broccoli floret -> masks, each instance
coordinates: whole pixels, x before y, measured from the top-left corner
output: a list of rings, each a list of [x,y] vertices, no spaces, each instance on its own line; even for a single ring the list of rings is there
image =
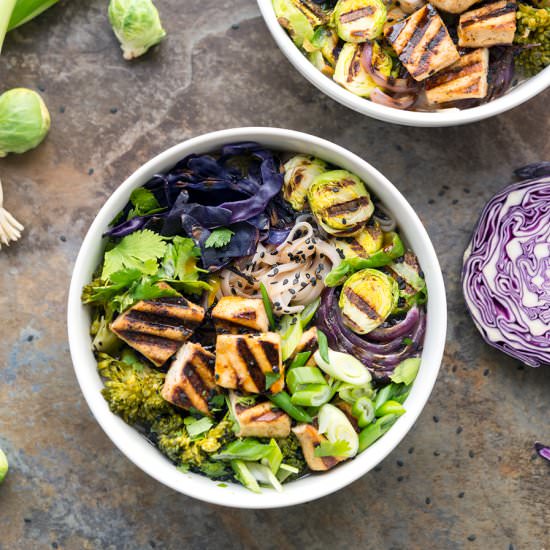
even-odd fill
[[[307,468],[306,462],[302,450],[301,446],[296,436],[292,432],[289,436],[283,439],[277,439],[277,443],[282,453],[283,457],[282,462],[299,469],[300,473],[289,476],[288,480],[303,474]]]
[[[131,362],[121,361],[101,352],[98,357],[98,369],[100,374],[105,380],[105,386],[102,393],[109,405],[111,411],[120,416],[129,424],[143,424],[150,425],[163,415],[168,415],[174,411],[162,397],[160,392],[164,383],[165,376],[164,372],[156,371],[138,361]]]
[[[177,464],[187,464],[202,471],[210,477],[218,477],[223,473],[215,476],[209,474],[221,469],[208,464],[209,456],[236,437],[233,428],[233,424],[228,414],[216,425],[211,428],[204,436],[198,439],[191,439],[187,433],[183,419],[173,414],[160,419],[152,425],[151,430],[156,436],[159,449],[173,461]]]
[[[538,46],[530,48],[522,52],[516,59],[516,65],[520,67],[526,75],[531,76],[538,73],[550,64],[550,7],[542,7],[538,9],[523,3],[519,3],[517,14],[517,27],[514,42],[521,45],[534,44],[541,44]]]

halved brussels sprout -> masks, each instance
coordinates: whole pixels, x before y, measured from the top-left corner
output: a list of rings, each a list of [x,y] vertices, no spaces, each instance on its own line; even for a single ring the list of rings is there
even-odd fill
[[[339,306],[342,312],[344,323],[355,332],[359,334],[365,334],[373,330],[385,321],[397,304],[399,290],[397,282],[390,276],[376,269],[365,269],[354,273],[344,284],[340,295]]]
[[[374,206],[363,182],[355,175],[345,170],[334,170],[322,174],[316,177],[308,189],[308,201],[313,213],[321,227],[329,234],[343,236],[353,236],[359,233],[373,214]]]
[[[383,244],[383,233],[379,223],[371,218],[366,226],[353,238],[338,238],[333,240],[332,243],[344,258],[351,258],[355,257],[366,258],[370,256],[381,248]]]
[[[288,32],[295,44],[300,47],[312,39],[314,34],[314,28],[327,22],[328,17],[320,7],[310,0],[273,0],[273,5],[275,13],[279,22]]]
[[[376,84],[369,74],[365,71],[360,61],[361,55],[361,47],[356,44],[350,43],[346,43],[343,47],[338,57],[333,78],[336,82],[356,95],[363,97],[369,97]]]
[[[399,290],[399,294],[398,301],[394,309],[393,313],[401,313],[407,311],[415,304],[421,304],[426,302],[427,298],[427,290],[424,275],[419,265],[417,257],[411,252],[407,251],[402,257],[388,265],[386,268],[389,273],[397,282]]]
[[[357,43],[375,39],[381,34],[387,14],[386,8],[382,0],[339,0],[334,9],[333,16],[339,37],[348,42]]]
[[[307,193],[310,186],[315,178],[326,171],[326,162],[311,156],[301,155],[297,155],[288,160],[284,165],[284,171],[283,196],[285,200],[289,202],[294,210],[299,211],[303,209],[307,197]]]

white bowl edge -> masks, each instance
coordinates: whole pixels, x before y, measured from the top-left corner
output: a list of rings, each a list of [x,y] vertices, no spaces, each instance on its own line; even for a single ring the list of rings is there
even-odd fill
[[[339,103],[362,114],[385,122],[418,127],[438,127],[462,125],[479,121],[499,114],[517,107],[543,91],[550,86],[550,66],[539,73],[518,85],[501,97],[479,106],[467,109],[448,109],[436,112],[422,112],[401,110],[374,103],[367,99],[355,95],[338,84],[315,68],[301,52],[278,22],[272,4],[272,0],[257,0],[263,18],[277,45],[293,66],[308,80],[321,91]]]
[[[371,470],[395,448],[411,428],[421,412],[435,383],[444,351],[447,318],[444,282],[436,254],[428,235],[416,213],[397,189],[379,172],[358,156],[331,142],[300,132],[282,129],[253,127],[217,131],[187,140],[159,154],[137,170],[113,192],[96,217],[86,235],[75,263],[68,297],[68,332],[71,355],[76,375],[85,398],[94,416],[113,443],[136,465],[152,477],[174,490],[207,502],[231,507],[261,509],[294,505],[314,500],[343,488]],[[233,483],[221,488],[215,481],[196,474],[179,472],[171,462],[133,428],[111,412],[101,394],[102,384],[91,348],[91,339],[89,335],[89,312],[80,302],[81,288],[89,282],[101,258],[101,236],[116,213],[124,207],[133,189],[144,184],[155,173],[168,169],[190,152],[203,153],[215,150],[224,144],[239,141],[257,141],[270,148],[312,154],[358,174],[399,220],[400,230],[418,256],[426,277],[429,295],[426,336],[420,371],[406,403],[407,411],[386,435],[357,457],[328,472],[318,475],[311,475],[286,485],[282,494],[266,489],[260,494],[255,494]]]

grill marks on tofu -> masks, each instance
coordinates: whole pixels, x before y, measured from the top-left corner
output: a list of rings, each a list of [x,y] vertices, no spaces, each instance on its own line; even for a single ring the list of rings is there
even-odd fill
[[[477,98],[483,98],[487,95],[488,89],[489,52],[487,48],[480,48],[464,55],[455,63],[426,81],[425,91],[429,104],[441,104],[464,99]]]
[[[117,336],[152,362],[155,366],[161,366],[170,358],[191,335],[194,329],[202,322],[205,313],[204,309],[182,297],[169,297],[156,300],[146,300],[138,302],[128,310],[115,319],[110,328]]]
[[[212,311],[212,316],[218,331],[224,333],[228,332],[234,334],[248,331],[267,332],[269,324],[263,301],[255,298],[247,298],[232,296],[227,296],[220,299]]]
[[[317,329],[318,328],[314,326],[304,332],[296,348],[295,353],[296,354],[304,352],[311,352],[311,355],[306,363],[307,366],[314,366],[315,364],[313,357],[314,352],[318,349]]]
[[[316,448],[323,442],[327,440],[325,436],[320,434],[313,425],[302,423],[291,429],[297,437],[301,445],[304,457],[310,469],[314,471],[325,471],[330,469],[346,459],[346,457],[315,457],[314,453]]]
[[[512,44],[516,29],[516,5],[515,1],[505,0],[500,0],[462,14],[459,21],[458,30],[459,45],[463,47],[486,47],[498,45]]]
[[[291,422],[290,417],[283,411],[279,409],[269,401],[250,406],[239,403],[239,398],[234,392],[230,392],[230,398],[239,428],[238,437],[263,437],[284,438],[290,436]]]
[[[386,29],[385,33],[387,38],[400,60],[415,80],[420,81],[424,80],[433,74],[450,65],[459,59],[459,54],[441,18],[433,7],[429,4],[420,9],[404,20]]]
[[[164,399],[174,405],[188,410],[193,407],[206,415],[210,415],[209,401],[217,392],[214,371],[215,358],[213,354],[204,349],[199,343],[186,343],[179,351],[168,371],[161,394]]]
[[[240,389],[252,393],[262,393],[266,391],[266,373],[280,374],[279,380],[270,386],[270,393],[276,393],[282,390],[284,386],[284,370],[281,352],[281,338],[279,334],[268,332],[257,335],[217,335],[215,373],[218,385],[230,389]]]

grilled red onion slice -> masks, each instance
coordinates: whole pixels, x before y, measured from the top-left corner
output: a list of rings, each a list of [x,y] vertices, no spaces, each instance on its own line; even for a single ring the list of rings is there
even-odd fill
[[[361,56],[361,63],[364,69],[378,85],[389,91],[400,93],[412,92],[417,91],[418,85],[414,83],[408,78],[395,78],[384,75],[374,66],[372,57],[373,55],[373,47],[372,43],[367,41],[364,45]]]
[[[337,289],[328,287],[323,293],[321,306],[317,314],[316,321],[317,326],[326,334],[330,344],[334,348],[351,354],[358,358],[373,373],[378,372],[383,378],[391,373],[394,367],[403,360],[417,354],[422,345],[425,329],[425,312],[417,307],[412,308],[404,319],[393,326],[386,329],[375,329],[377,339],[370,337],[372,332],[362,337],[355,333],[344,324],[337,301]]]
[[[414,104],[417,99],[416,95],[409,94],[398,97],[393,97],[387,94],[383,91],[376,87],[370,94],[369,99],[375,103],[398,109],[406,109],[410,107]]]

